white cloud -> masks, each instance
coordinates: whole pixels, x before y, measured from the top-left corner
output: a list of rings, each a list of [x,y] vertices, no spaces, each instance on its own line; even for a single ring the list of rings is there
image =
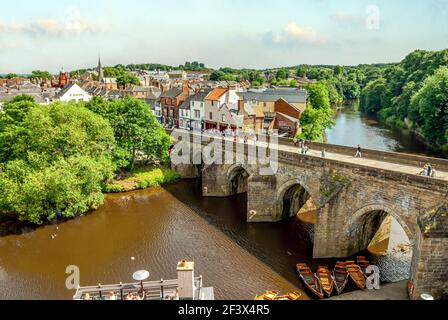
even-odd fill
[[[309,27],[304,27],[299,25],[295,22],[289,22],[280,32],[276,32],[272,33],[272,41],[277,44],[316,44],[323,43],[324,41],[320,34],[315,30]]]
[[[93,22],[81,16],[80,9],[74,6],[68,8],[66,12],[66,16],[64,20],[48,19],[40,19],[28,22],[7,21],[0,21],[0,32],[7,33],[19,33],[35,35],[62,36],[67,35],[84,34],[88,33],[92,34],[106,32],[110,30],[110,26],[109,25]]]

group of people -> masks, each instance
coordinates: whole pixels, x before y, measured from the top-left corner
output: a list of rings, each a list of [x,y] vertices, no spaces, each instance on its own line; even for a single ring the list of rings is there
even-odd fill
[[[308,151],[311,146],[311,140],[307,140],[301,139],[303,138],[297,139],[296,136],[293,140],[294,146],[298,146],[301,151],[301,154],[305,154],[306,155]]]
[[[426,163],[423,168],[423,169],[419,174],[423,176],[430,177],[434,177],[435,175],[435,171],[430,163]]]

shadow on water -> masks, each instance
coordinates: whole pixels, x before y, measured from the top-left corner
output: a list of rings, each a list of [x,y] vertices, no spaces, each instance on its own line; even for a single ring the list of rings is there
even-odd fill
[[[200,179],[195,180],[184,180],[176,184],[165,186],[166,190],[204,219],[211,225],[223,233],[241,247],[283,277],[304,291],[306,291],[298,276],[295,265],[300,262],[305,262],[314,270],[320,265],[328,266],[331,271],[337,259],[312,259],[312,246],[306,239],[310,237],[304,233],[303,223],[295,217],[275,223],[247,223],[247,194],[236,195],[225,198],[202,198]]]

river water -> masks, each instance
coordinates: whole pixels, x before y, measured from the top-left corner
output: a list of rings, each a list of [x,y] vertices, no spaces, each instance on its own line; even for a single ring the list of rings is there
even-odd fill
[[[319,265],[334,266],[335,259],[311,259],[311,252],[306,230],[312,229],[311,225],[295,218],[277,223],[261,224],[246,224],[246,196],[242,195],[226,198],[201,198],[199,181],[187,180],[164,187],[107,196],[104,205],[94,212],[64,223],[33,229],[25,227],[19,230],[0,230],[0,299],[70,299],[75,291],[65,289],[66,266],[75,265],[80,269],[81,285],[107,284],[132,281],[131,275],[135,270],[146,269],[150,271],[152,280],[176,278],[175,264],[181,259],[194,260],[197,274],[203,274],[205,286],[214,286],[216,299],[250,299],[266,290],[280,290],[284,292],[298,289],[304,292],[304,299],[310,298],[296,274],[295,263],[306,262],[314,269]],[[360,143],[368,148],[414,152],[423,152],[419,147],[408,148],[407,141],[354,112],[343,110],[337,114],[336,126],[326,134],[330,143],[353,145]]]
[[[438,157],[445,157],[441,153],[431,149],[427,145],[417,138],[416,134],[408,130],[396,128],[392,128],[374,118],[362,114],[358,111],[359,107],[359,102],[355,102],[346,104],[336,110],[335,115],[335,126],[326,132],[327,143],[350,146],[356,147],[359,143],[363,148],[370,149],[406,153]]]
[[[315,267],[319,264],[332,266],[333,260],[312,260],[307,244],[301,240],[301,230],[296,219],[270,224],[246,224],[246,201],[245,194],[224,199],[202,198],[199,193],[198,182],[187,180],[161,188],[138,191],[122,195],[108,195],[104,205],[91,214],[57,225],[51,225],[33,230],[24,228],[19,235],[10,234],[0,238],[0,299],[70,299],[74,292],[65,288],[66,268],[69,264],[80,267],[81,285],[107,284],[120,282],[132,282],[131,276],[134,271],[144,268],[151,272],[151,279],[176,279],[175,265],[181,259],[194,260],[197,273],[204,275],[204,284],[215,288],[216,299],[253,299],[256,294],[275,289],[285,292],[302,288],[294,268],[298,261],[307,262]]]

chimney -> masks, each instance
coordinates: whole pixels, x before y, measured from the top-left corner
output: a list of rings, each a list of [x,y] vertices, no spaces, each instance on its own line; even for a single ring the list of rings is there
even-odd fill
[[[179,291],[179,300],[194,300],[194,294],[195,290],[194,285],[194,262],[188,262],[185,260],[183,260],[178,263],[177,268],[178,287]]]

